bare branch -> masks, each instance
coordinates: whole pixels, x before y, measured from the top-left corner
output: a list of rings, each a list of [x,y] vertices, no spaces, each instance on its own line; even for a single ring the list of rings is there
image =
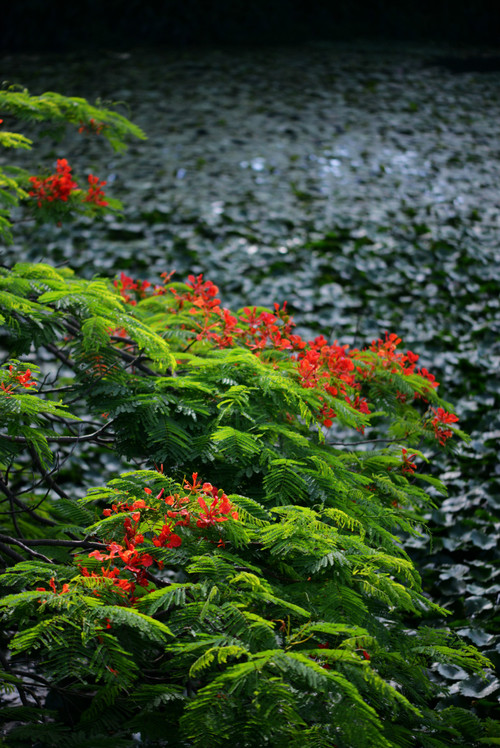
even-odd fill
[[[51,343],[48,343],[44,346],[66,365],[70,368],[73,368],[73,362],[64,354],[60,348],[55,345]]]
[[[22,562],[26,560],[22,555],[9,548],[9,546],[4,544],[5,543],[0,542],[0,551],[12,559],[16,562]]]
[[[341,446],[348,447],[360,445],[364,444],[377,443],[401,443],[401,439],[378,439],[374,439],[362,440],[354,442],[347,442],[341,441],[337,442],[331,441],[325,442],[330,446]]]
[[[106,423],[96,431],[90,434],[79,436],[47,436],[47,441],[54,442],[61,444],[68,444],[94,440],[106,429],[112,425],[112,420],[111,422]],[[13,436],[5,434],[0,434],[0,437],[12,442],[21,443],[31,443],[28,438],[21,436]],[[105,440],[105,443],[112,443],[113,439]]]
[[[9,545],[15,545],[21,548],[34,557],[39,558],[49,563],[54,563],[52,559],[49,558],[43,554],[37,552],[28,547],[27,542],[31,544],[30,541],[21,540],[11,537],[7,535],[0,534],[0,541],[3,541]],[[4,544],[0,542],[0,546]],[[22,556],[21,560],[25,560]]]
[[[32,546],[62,547],[75,548],[90,548],[96,550],[104,550],[107,548],[106,544],[85,539],[81,540],[68,540],[56,538],[52,538],[22,539],[14,538],[8,535],[0,534],[0,540],[8,544],[16,545],[22,547],[27,551]]]
[[[26,512],[39,523],[52,527],[56,526],[58,523],[54,521],[36,514],[32,507],[30,507],[18,498],[10,489],[4,481],[0,477],[0,488],[9,499],[17,506],[25,512]]]
[[[24,706],[28,708],[29,704],[26,693],[23,687],[20,683],[16,683],[15,685],[21,701]],[[0,662],[2,666],[5,671],[15,675],[12,670],[8,661],[0,650]]]

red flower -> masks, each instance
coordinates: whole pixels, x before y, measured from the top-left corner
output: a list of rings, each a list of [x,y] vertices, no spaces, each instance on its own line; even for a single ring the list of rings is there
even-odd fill
[[[428,380],[433,388],[437,388],[439,386],[439,382],[437,382],[434,375],[429,372],[428,371],[425,367],[422,368],[418,370],[417,369],[417,373]]]
[[[24,373],[16,373],[13,366],[9,366],[9,371],[10,377],[17,380],[23,387],[28,388],[36,385],[36,381],[30,381],[31,374],[31,370],[27,369]],[[9,385],[8,388],[5,388],[2,382],[2,389],[9,392],[13,385]]]
[[[192,476],[192,483],[189,483],[186,479],[184,483],[184,488],[192,492],[196,492],[201,486],[201,481],[198,481],[198,473],[193,473]]]
[[[50,580],[49,585],[51,589],[54,594],[63,594],[69,592],[69,585],[66,583],[63,584],[62,588],[60,593],[57,593],[57,591],[54,577],[53,576]],[[36,591],[49,591],[45,588],[43,587],[38,587],[37,586]]]
[[[86,197],[84,198],[84,202],[92,203],[98,206],[104,207],[108,205],[108,202],[103,199],[105,195],[102,187],[106,185],[106,181],[99,181],[99,178],[89,173],[88,178],[89,188]]]
[[[153,544],[157,547],[164,547],[171,548],[181,546],[182,540],[177,534],[173,533],[170,524],[165,523],[160,534],[158,537],[153,538]]]
[[[102,122],[97,122],[92,117],[87,124],[80,122],[80,126],[78,130],[79,133],[96,133],[98,136],[107,125]]]
[[[66,202],[70,196],[73,190],[77,189],[77,183],[72,180],[71,173],[71,168],[66,159],[57,159],[56,173],[44,179],[37,177],[30,177],[29,179],[33,188],[29,193],[30,196],[36,198],[38,207],[41,208],[44,202],[52,202],[58,200]]]
[[[229,516],[223,516],[221,515],[231,513],[232,519],[238,519],[238,513],[235,511],[231,512],[232,507],[226,495],[223,493],[221,497],[217,496],[214,498],[209,508],[202,496],[198,497],[198,503],[203,511],[196,523],[198,527],[205,528],[218,522],[223,522],[228,520]]]
[[[402,448],[402,458],[403,456],[402,471],[403,473],[412,474],[416,471],[416,464],[412,460],[416,458],[416,454],[409,455],[407,450],[404,448]]]
[[[443,428],[444,425],[456,422],[460,419],[455,415],[446,411],[443,408],[439,407],[436,409],[431,409],[435,415],[431,422],[434,429],[435,436],[441,445],[445,444],[447,440],[453,436],[452,430],[450,429]]]

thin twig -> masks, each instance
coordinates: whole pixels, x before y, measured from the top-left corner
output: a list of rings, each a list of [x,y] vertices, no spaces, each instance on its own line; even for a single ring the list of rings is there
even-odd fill
[[[107,422],[103,426],[93,433],[80,436],[46,436],[47,441],[56,442],[60,444],[64,444],[77,443],[94,439],[112,424],[112,422]],[[0,434],[0,437],[12,442],[21,443],[31,443],[31,440],[26,437],[20,436],[13,436],[5,434]],[[104,443],[110,443],[114,440],[110,439]]]
[[[337,442],[329,441],[326,443],[330,446],[347,446],[345,447],[355,446],[363,444],[376,443],[399,443],[402,441],[399,439],[369,439],[367,440],[362,440],[355,442]]]
[[[46,482],[50,488],[62,498],[70,500],[70,498],[58,485],[51,475],[52,470],[49,472],[45,471],[41,462],[35,449],[30,445],[29,450],[33,459],[42,475],[41,481]],[[59,472],[60,469],[60,464],[59,457],[58,455],[56,468]]]
[[[15,504],[30,515],[39,523],[52,527],[56,526],[58,523],[54,521],[36,514],[34,510],[18,498],[3,481],[0,477],[0,488],[9,499],[12,499],[13,503]]]
[[[26,693],[22,685],[16,682],[15,686],[18,693],[23,706],[28,707],[29,703],[27,698]],[[0,650],[0,661],[5,671],[10,673],[15,676],[10,666],[11,665]]]

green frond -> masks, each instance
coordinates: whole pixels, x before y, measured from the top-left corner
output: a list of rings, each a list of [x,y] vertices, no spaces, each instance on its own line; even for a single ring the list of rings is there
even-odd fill
[[[418,717],[422,717],[422,712],[415,706],[401,693],[394,687],[385,681],[372,667],[368,666],[363,668],[363,675],[371,694],[374,694],[374,701],[387,702],[393,702],[395,706],[399,707],[407,713],[412,713]]]
[[[184,606],[186,601],[186,595],[187,593],[199,590],[198,586],[192,583],[172,583],[167,587],[153,591],[139,599],[136,606],[143,611],[149,616],[152,616],[160,610],[166,611],[175,606]]]
[[[356,575],[356,581],[364,595],[380,601],[389,608],[397,607],[408,611],[417,612],[413,599],[405,587],[400,584],[395,582],[386,575],[377,573],[366,568]]]
[[[347,624],[339,623],[313,622],[309,622],[302,628],[304,635],[310,632],[315,632],[335,637],[348,635],[348,637],[364,637],[368,635],[367,629]]]
[[[0,146],[6,148],[20,148],[29,150],[34,142],[22,134],[13,132],[1,131],[0,134]]]
[[[312,614],[308,610],[287,600],[280,598],[273,594],[266,592],[262,592],[260,596],[265,601],[272,604],[277,607],[277,614],[282,613],[287,614],[291,612],[301,617],[310,618]]]
[[[65,644],[65,638],[63,634],[64,628],[69,622],[59,616],[54,617],[42,620],[36,625],[24,630],[13,637],[10,643],[10,648],[13,653],[18,653],[40,648],[42,646],[49,648],[56,647],[63,647]],[[39,598],[45,594],[38,592],[38,593]]]
[[[269,464],[269,469],[264,478],[264,487],[266,494],[266,500],[275,505],[285,505],[290,503],[299,504],[304,502],[308,494],[308,487],[304,480],[300,475],[297,469],[302,467],[303,463],[295,460],[285,459],[274,459]]]
[[[255,500],[248,497],[232,493],[227,496],[232,504],[236,506],[242,522],[247,525],[261,527],[268,525],[272,516],[264,506]]]
[[[322,515],[332,520],[339,529],[346,529],[353,532],[357,532],[362,540],[365,535],[365,530],[361,522],[357,519],[349,515],[344,511],[334,508],[324,508],[322,511]]]
[[[464,740],[468,740],[471,744],[483,733],[483,726],[481,720],[472,711],[462,708],[454,706],[448,706],[440,712],[440,716],[443,723],[449,723],[460,735]],[[500,744],[500,735],[496,742],[491,742],[491,738],[486,738],[478,740],[482,744],[490,745]]]
[[[150,684],[142,684],[137,688],[131,692],[130,697],[133,703],[138,705],[142,712],[152,712],[173,701],[178,701],[183,702],[185,698],[182,687],[176,685],[165,683],[160,685]]]
[[[153,641],[164,642],[166,637],[173,636],[173,634],[169,627],[160,621],[133,608],[128,608],[114,605],[112,606],[100,606],[98,613],[99,617],[109,618],[112,624],[126,626],[135,629],[145,637]]]
[[[0,91],[0,111],[11,114],[22,120],[41,122],[51,122],[58,126],[66,123],[79,127],[83,124],[87,124],[92,120],[104,126],[100,132],[116,151],[124,150],[126,146],[125,140],[130,137],[145,139],[143,131],[117,112],[104,107],[98,101],[95,106],[90,104],[83,98],[66,96],[53,92],[46,92],[40,95],[29,94],[28,90],[11,87]]]
[[[248,655],[248,650],[243,647],[235,645],[208,648],[205,653],[196,660],[190,668],[189,673],[190,677],[196,677],[203,671],[211,666],[214,661],[220,665],[223,664],[227,664],[228,658],[239,657]]]
[[[153,460],[160,463],[181,461],[189,452],[190,448],[190,437],[187,431],[183,428],[172,418],[165,418],[159,419],[154,425],[150,420],[147,432],[147,443],[150,455]]]
[[[259,436],[240,431],[232,427],[226,426],[220,426],[216,431],[211,434],[211,439],[219,451],[229,459],[234,458],[238,458],[246,462],[250,461],[254,455],[258,454],[260,450],[260,446],[258,442]]]
[[[318,589],[316,595],[313,600],[314,604],[314,617],[337,622],[344,622],[357,626],[362,626],[366,621],[368,617],[368,606],[365,596],[361,592],[346,584],[343,584],[335,580],[331,581],[329,580],[318,585]]]

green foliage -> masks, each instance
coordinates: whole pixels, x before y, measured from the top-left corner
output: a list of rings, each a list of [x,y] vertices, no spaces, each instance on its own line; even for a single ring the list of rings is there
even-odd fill
[[[103,135],[115,151],[123,151],[126,147],[126,140],[132,137],[146,139],[141,129],[117,112],[104,107],[98,102],[95,107],[82,98],[69,97],[53,92],[47,92],[37,96],[15,86],[0,90],[0,114],[21,122],[49,122],[50,134],[55,135],[62,133],[67,125],[77,126],[79,131]],[[119,210],[122,203],[109,197],[103,204],[100,193],[97,200],[85,198],[74,182],[67,193],[61,200],[50,197],[38,201],[38,212],[34,217],[54,220],[60,222],[77,212],[93,215],[104,207],[108,210]],[[24,201],[30,205],[30,176],[24,169],[11,167],[0,167],[0,236],[7,242],[12,242],[10,211]],[[0,131],[0,147],[31,150],[33,141],[19,132]],[[31,203],[36,204],[36,197]]]
[[[84,98],[66,96],[53,92],[47,92],[40,95],[31,95],[27,89],[20,90],[14,87],[0,91],[0,112],[11,115],[22,121],[52,123],[58,126],[64,126],[68,124],[79,127],[88,127],[95,123],[101,126],[100,133],[107,139],[114,149],[118,151],[126,148],[125,140],[131,136],[145,140],[145,136],[141,129],[117,112],[104,107],[98,102],[97,106],[90,105]],[[25,138],[11,133],[0,140],[0,144],[9,147],[29,147],[31,143]]]
[[[418,511],[430,498],[401,469],[401,457],[392,444],[361,452],[329,447],[316,414],[319,392],[300,386],[291,358],[259,358],[243,347],[215,350],[202,340],[185,349],[186,316],[171,314],[168,291],[156,299],[153,326],[148,325],[149,304],[127,305],[113,286],[102,280],[87,281],[43,265],[20,264],[2,275],[3,341],[11,350],[36,351],[39,361],[60,361],[59,374],[11,359],[1,370],[6,427],[1,437],[3,467],[2,490],[15,509],[0,541],[6,567],[1,582],[9,592],[1,600],[12,685],[27,688],[13,681],[27,657],[53,693],[65,684],[85,708],[57,708],[54,717],[63,736],[65,720],[96,742],[111,731],[120,740],[134,731],[158,745],[278,745],[303,740],[308,745],[399,746],[416,734],[424,745],[430,729],[435,745],[462,745],[454,713],[433,710],[440,687],[429,679],[427,668],[445,662],[481,674],[489,663],[478,652],[447,633],[423,627],[410,633],[403,623],[408,612],[422,617],[445,612],[422,595],[419,575],[398,541],[399,528],[414,533]],[[116,449],[144,466],[89,492],[78,504],[59,482],[60,462],[72,458],[69,450]],[[230,501],[239,518],[178,527],[178,546],[155,545],[166,510],[185,494],[186,512],[200,516],[199,489],[187,489],[186,477],[197,471],[212,484],[232,487]],[[125,586],[137,579],[132,596],[102,573],[126,562],[112,555],[103,566],[101,549],[123,548],[123,523],[136,506],[141,510],[129,545],[149,559],[140,583],[135,564],[125,566]],[[32,719],[27,711],[12,731],[12,745],[24,746]],[[26,451],[37,456],[34,479],[25,487]],[[159,335],[162,304],[169,323],[168,336]],[[173,738],[161,737],[161,724],[175,724]],[[17,510],[32,534],[18,535]],[[348,428],[352,418],[339,410],[338,421]],[[384,387],[392,386],[382,368]],[[125,328],[126,338],[112,331]]]
[[[7,354],[0,370],[0,486],[6,518],[0,535],[2,656],[6,692],[18,691],[16,701],[0,709],[10,745],[133,745],[135,734],[147,746],[338,746],[342,748],[475,745],[495,740],[495,723],[483,723],[471,710],[444,707],[442,686],[432,672],[442,665],[462,668],[481,680],[490,662],[447,630],[432,628],[433,617],[447,613],[422,593],[420,576],[402,546],[401,532],[419,537],[423,511],[433,500],[416,482],[414,459],[425,461],[425,449],[462,436],[427,374],[416,369],[390,336],[361,351],[297,339],[286,311],[254,310],[254,322],[221,307],[214,284],[191,275],[188,284],[143,285],[123,275],[115,283],[96,277],[89,281],[45,264],[20,263],[0,272],[0,340]],[[44,100],[5,99],[16,115],[76,123],[82,101],[46,95]],[[94,486],[79,484],[74,475],[82,461],[96,466]],[[123,135],[114,119],[105,111],[102,120]]]

